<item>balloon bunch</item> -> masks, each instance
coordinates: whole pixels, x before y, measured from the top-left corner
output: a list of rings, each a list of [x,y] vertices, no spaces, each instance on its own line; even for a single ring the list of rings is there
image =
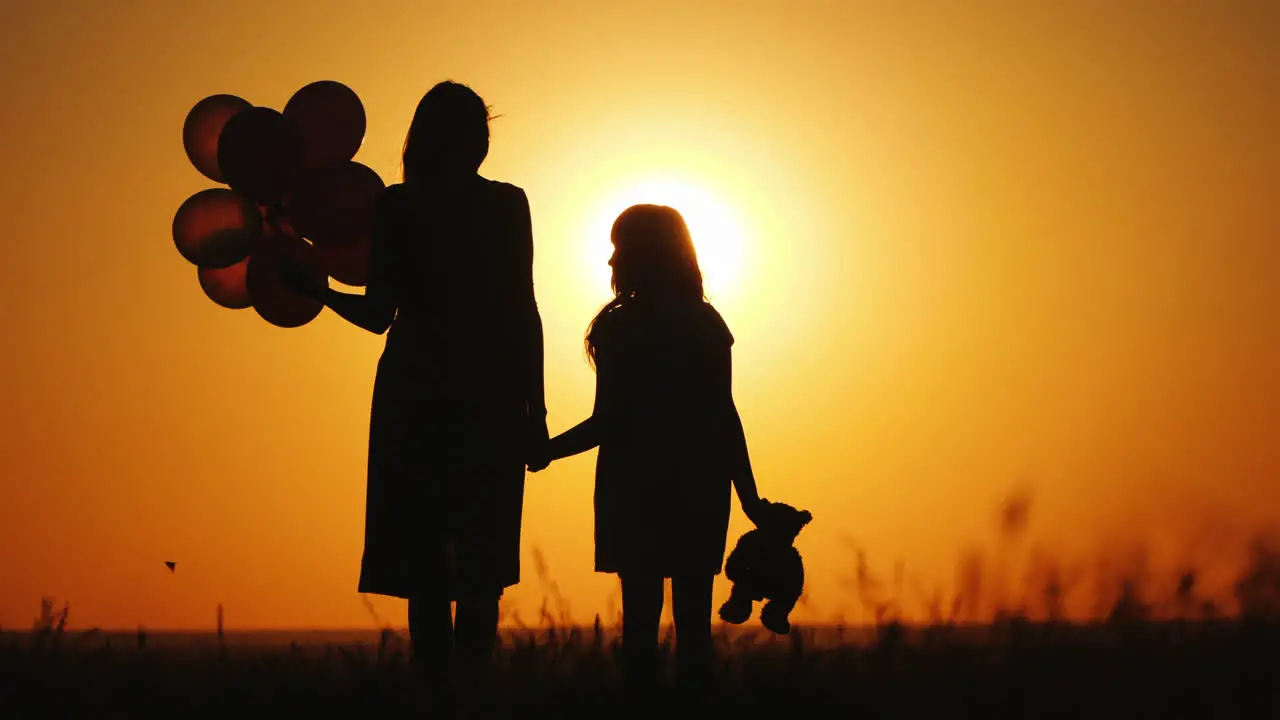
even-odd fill
[[[234,95],[220,94],[204,98],[191,109],[184,122],[183,141],[188,159],[203,176],[225,186],[201,189],[182,203],[173,220],[173,237],[180,255],[197,267],[199,285],[214,303],[229,309],[253,308],[266,321],[281,328],[302,327],[319,315],[324,306],[317,300],[295,293],[281,279],[280,264],[284,257],[313,275],[316,285],[327,285],[329,278],[353,287],[366,285],[374,210],[385,182],[370,168],[352,160],[362,143],[366,128],[366,114],[357,94],[341,83],[321,80],[299,89],[280,111],[252,104]]]

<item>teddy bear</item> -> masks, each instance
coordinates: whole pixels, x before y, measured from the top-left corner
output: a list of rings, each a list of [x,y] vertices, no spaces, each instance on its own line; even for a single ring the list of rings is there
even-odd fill
[[[732,624],[741,624],[751,617],[755,601],[766,601],[759,616],[763,625],[775,634],[788,634],[791,628],[789,616],[803,592],[804,578],[803,560],[793,544],[802,528],[811,522],[812,514],[780,502],[771,502],[762,499],[762,511],[759,526],[741,537],[726,561],[725,575],[733,584],[730,597],[719,610],[720,619]]]

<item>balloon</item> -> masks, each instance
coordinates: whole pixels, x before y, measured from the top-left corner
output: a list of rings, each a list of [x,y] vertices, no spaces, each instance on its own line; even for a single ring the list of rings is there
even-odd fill
[[[301,160],[304,168],[311,169],[344,162],[351,160],[361,146],[366,130],[366,114],[358,95],[344,84],[333,81],[318,81],[305,86],[295,93],[285,105],[283,115],[301,139]]]
[[[199,284],[207,297],[219,306],[230,309],[245,309],[251,307],[252,303],[246,283],[249,259],[247,257],[236,264],[223,268],[198,268],[198,276]]]
[[[317,245],[316,249],[329,276],[341,283],[349,286],[360,287],[367,285],[369,272],[369,265],[371,244],[367,235],[365,238],[356,242],[338,245]]]
[[[295,237],[303,237],[297,231],[289,217],[284,213],[278,210],[273,210],[271,206],[265,205],[259,205],[259,211],[262,219],[264,235],[273,235],[278,233]]]
[[[371,232],[377,203],[385,185],[376,172],[362,164],[348,161],[341,164],[307,172],[301,175],[285,206],[287,213],[300,233],[318,245],[354,243]]]
[[[271,108],[254,107],[234,115],[228,120],[219,137],[217,157],[219,167],[229,186],[259,204],[276,204],[282,199],[290,184],[298,165],[300,145],[297,136],[288,126],[281,113]]]
[[[278,235],[261,244],[249,258],[246,283],[255,310],[266,321],[279,327],[294,328],[305,325],[319,315],[323,308],[322,302],[295,293],[286,286],[280,276],[281,258],[287,256],[312,272],[317,284],[327,283],[327,274],[314,248],[302,239],[285,235]]]
[[[221,131],[230,118],[242,111],[253,107],[249,102],[236,96],[227,94],[216,94],[205,98],[197,103],[187,115],[183,128],[183,143],[188,158],[194,167],[207,178],[219,183],[226,182],[218,165],[217,153]]]
[[[196,193],[182,203],[175,215],[172,228],[175,245],[184,258],[197,266],[209,268],[224,268],[235,264],[247,257],[261,234],[261,222],[258,210],[252,203],[233,191],[225,188],[210,188]]]

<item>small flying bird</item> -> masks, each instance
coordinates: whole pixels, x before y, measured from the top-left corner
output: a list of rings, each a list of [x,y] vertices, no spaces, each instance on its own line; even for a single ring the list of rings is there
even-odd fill
[[[175,572],[176,566],[176,562],[172,561],[166,561],[164,563],[171,573],[171,574]]]

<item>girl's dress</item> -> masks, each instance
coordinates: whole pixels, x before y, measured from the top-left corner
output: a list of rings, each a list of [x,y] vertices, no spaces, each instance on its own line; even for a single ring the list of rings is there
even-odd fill
[[[372,256],[370,286],[377,282],[395,295],[399,308],[377,368],[370,423],[365,537],[358,591],[405,598],[446,593],[453,600],[470,587],[486,594],[517,583],[525,469],[524,440],[529,415],[526,405],[532,343],[542,343],[532,285],[532,243],[526,195],[518,187],[479,178],[452,187],[390,186],[380,202]]]
[[[637,297],[610,312],[597,326],[597,397],[594,415],[602,424],[595,485],[595,568],[597,572],[673,576],[684,574],[718,574],[723,564],[731,503],[731,459],[728,451],[732,414],[729,356],[733,338],[719,313],[708,303],[642,301]]]

